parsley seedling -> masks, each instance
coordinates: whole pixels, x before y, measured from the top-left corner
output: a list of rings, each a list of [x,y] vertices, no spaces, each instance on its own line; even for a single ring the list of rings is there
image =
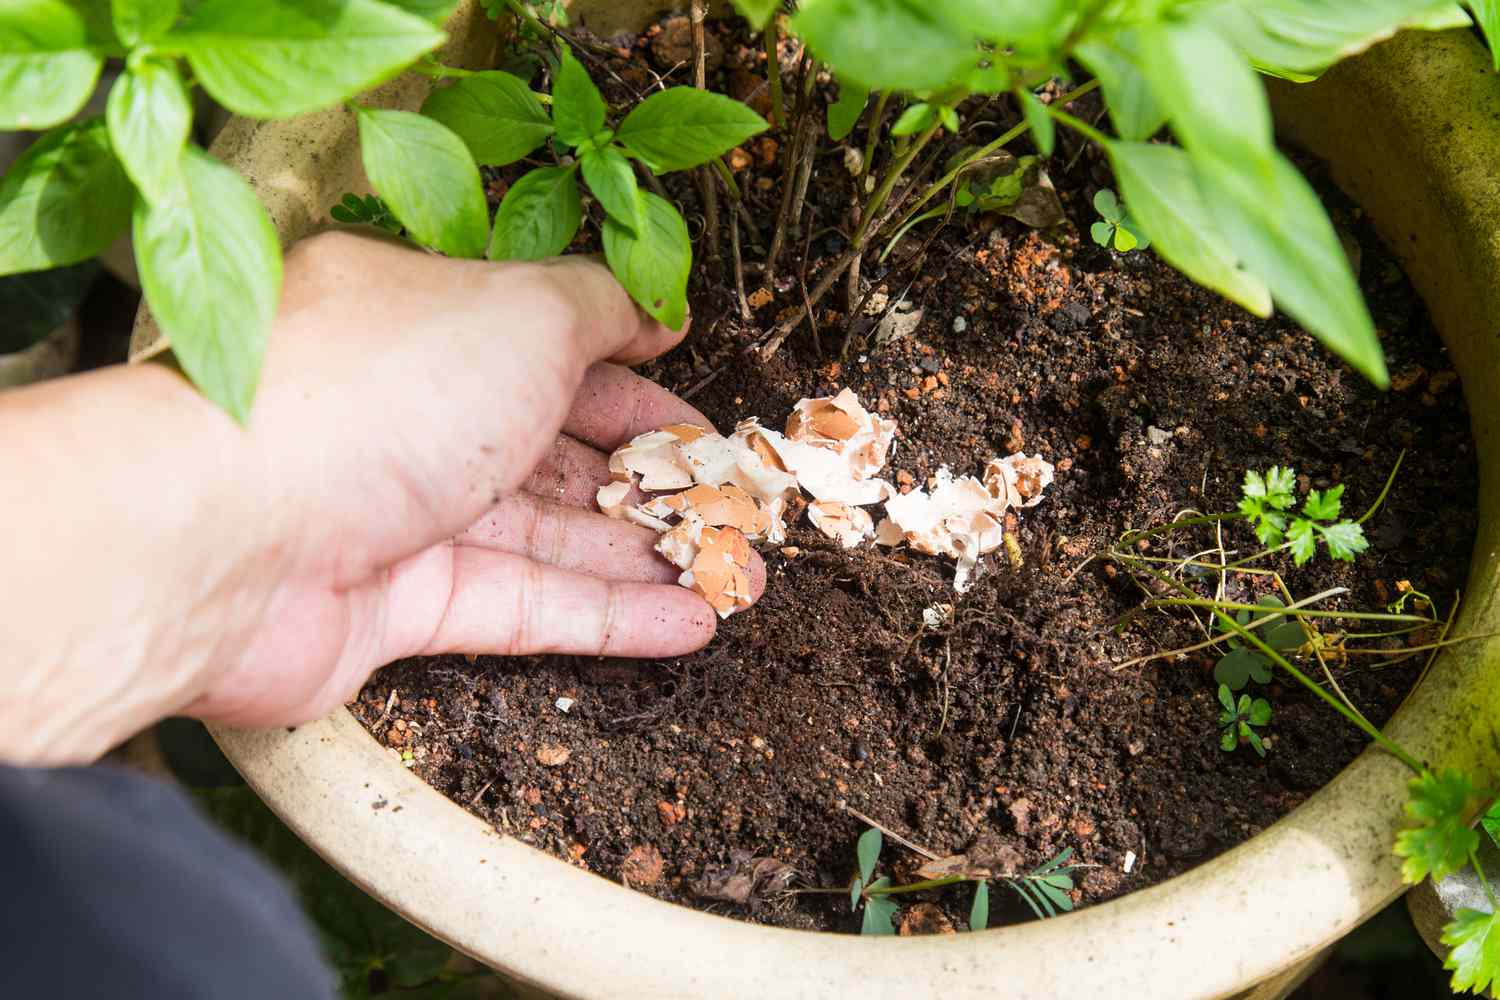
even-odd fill
[[[1297,566],[1304,565],[1314,556],[1318,539],[1322,539],[1331,558],[1351,562],[1369,546],[1360,523],[1346,519],[1340,520],[1343,484],[1324,491],[1310,490],[1299,514],[1289,514],[1295,503],[1295,472],[1289,467],[1272,466],[1264,475],[1253,470],[1247,470],[1238,508],[1253,524],[1257,538],[1267,546],[1287,545]]]

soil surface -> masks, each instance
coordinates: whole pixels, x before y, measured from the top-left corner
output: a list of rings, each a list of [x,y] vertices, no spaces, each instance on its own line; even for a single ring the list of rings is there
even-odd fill
[[[1264,829],[1327,781],[1365,747],[1364,738],[1305,692],[1276,683],[1252,688],[1274,705],[1265,755],[1220,750],[1211,652],[1115,670],[1122,661],[1203,639],[1190,617],[1154,613],[1116,636],[1112,626],[1141,601],[1142,592],[1098,560],[1073,572],[1127,529],[1162,524],[1182,512],[1232,510],[1245,469],[1293,465],[1301,491],[1343,483],[1348,514],[1372,504],[1402,448],[1407,459],[1384,507],[1366,526],[1372,547],[1356,566],[1320,559],[1300,571],[1279,563],[1294,594],[1349,587],[1330,607],[1381,610],[1405,579],[1446,604],[1463,584],[1475,526],[1476,469],[1462,392],[1423,307],[1366,222],[1308,165],[1354,258],[1395,378],[1392,392],[1378,393],[1284,317],[1261,321],[1183,278],[1148,252],[1111,253],[1089,240],[1093,194],[1111,179],[1096,153],[1064,140],[1049,166],[1067,218],[1043,231],[1002,216],[959,214],[940,229],[924,225],[883,266],[865,262],[870,300],[856,318],[850,355],[836,360],[848,324],[841,290],[818,308],[818,337],[805,325],[766,363],[743,351],[802,305],[802,292],[846,246],[851,185],[841,149],[824,150],[812,177],[806,220],[750,322],[739,319],[726,237],[721,263],[699,253],[692,286],[693,334],[645,373],[691,399],[722,430],[753,414],[776,426],[798,399],[849,388],[901,427],[888,478],[921,484],[941,466],[976,475],[989,458],[1024,449],[1058,465],[1045,500],[1013,524],[1025,564],[1015,570],[1001,551],[968,595],[954,594],[952,561],[872,546],[844,552],[802,520],[787,539],[798,555],[767,551],[768,588],[756,607],[727,621],[704,652],[658,663],[552,657],[409,660],[379,671],[352,708],[372,733],[437,788],[499,829],[604,876],[668,900],[789,927],[856,931],[846,895],[779,892],[794,887],[848,888],[863,812],[939,855],[970,852],[1025,870],[1073,848],[1081,906],[1175,876]],[[738,177],[762,234],[745,236],[746,283],[754,292],[783,181],[776,134],[749,144]],[[1421,667],[1418,659],[1383,669],[1364,661],[1334,669],[1342,689],[1377,724],[1392,713]],[[611,101],[625,104],[629,88],[691,81],[654,33],[624,57],[607,55]],[[709,86],[748,91],[764,65],[728,32]],[[870,334],[886,310],[904,297],[923,314],[914,331],[881,347]],[[1019,117],[1000,102],[967,114],[979,143]],[[666,178],[696,236],[705,225],[692,177]],[[968,890],[932,893],[952,927],[967,926]],[[888,841],[881,870],[906,878],[921,858]],[[992,922],[1030,916],[1013,894],[998,892]],[[1244,554],[1258,547],[1246,527],[1227,526],[1223,544]],[[1253,599],[1266,579],[1234,576],[1226,596]],[[923,609],[954,604],[951,623],[925,628]],[[930,907],[912,914],[941,929]]]

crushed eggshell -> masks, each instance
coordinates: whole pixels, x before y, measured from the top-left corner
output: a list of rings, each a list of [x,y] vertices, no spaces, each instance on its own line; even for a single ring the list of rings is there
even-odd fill
[[[896,422],[869,413],[859,402],[855,394],[847,388],[832,397],[802,399],[787,420],[785,435],[789,441],[803,442],[836,452],[844,461],[853,477],[862,481],[875,476],[886,464],[897,428]]]
[[[826,535],[838,542],[845,548],[853,548],[874,535],[874,522],[868,511],[836,501],[821,501],[815,500],[808,505],[808,515],[811,523]]]
[[[915,489],[885,501],[886,519],[877,527],[875,538],[880,545],[907,544],[921,553],[949,556],[957,560],[954,587],[959,594],[967,591],[979,574],[979,558],[999,547],[1004,541],[1003,515],[1012,507],[1030,507],[1041,501],[1043,489],[1053,481],[1054,467],[1039,457],[1018,453],[987,463],[983,481],[970,476],[955,478],[945,466],[929,481],[931,492]]]

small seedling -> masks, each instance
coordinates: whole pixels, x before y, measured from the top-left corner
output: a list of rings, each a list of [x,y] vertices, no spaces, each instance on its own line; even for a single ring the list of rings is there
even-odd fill
[[[404,228],[380,198],[374,195],[367,195],[362,198],[351,193],[346,193],[338,204],[332,207],[329,215],[337,222],[349,225],[370,225],[399,236]]]
[[[1296,565],[1302,566],[1314,556],[1318,539],[1322,538],[1330,558],[1351,562],[1369,546],[1360,523],[1347,519],[1340,520],[1343,484],[1324,491],[1310,490],[1299,515],[1289,514],[1295,503],[1295,473],[1293,468],[1273,466],[1264,474],[1247,469],[1238,510],[1252,521],[1258,539],[1267,546],[1285,546],[1291,550]]]
[[[1074,904],[1069,894],[1074,887],[1073,874],[1079,866],[1069,863],[1073,848],[1066,849],[1029,873],[1005,874],[972,866],[962,857],[945,858],[933,863],[947,869],[915,883],[895,885],[885,876],[872,881],[884,840],[881,829],[871,827],[861,835],[856,844],[857,872],[849,886],[850,911],[858,912],[863,905],[861,935],[889,935],[895,933],[892,921],[899,907],[891,897],[898,894],[936,889],[972,881],[975,886],[969,921],[971,930],[983,930],[989,926],[989,879],[1001,879],[1023,899],[1040,920],[1073,909]]]
[[[1139,229],[1134,220],[1130,219],[1112,189],[1104,188],[1097,192],[1092,202],[1101,219],[1093,223],[1090,231],[1093,239],[1098,245],[1121,252],[1149,249],[1150,241]]]
[[[1272,675],[1272,662],[1256,648],[1245,645],[1224,624],[1217,624],[1218,629],[1227,635],[1228,651],[1217,661],[1214,671],[1214,681],[1238,693],[1251,680],[1263,684],[1268,683]],[[1305,638],[1302,627],[1279,614],[1250,630],[1275,651],[1284,652],[1297,650],[1304,644]],[[1274,595],[1265,595],[1257,603],[1269,611],[1285,607],[1284,603]],[[1250,626],[1252,612],[1241,610],[1234,616],[1240,626]],[[1255,620],[1260,620],[1265,615],[1257,615]]]
[[[1218,690],[1218,697],[1223,709],[1218,720],[1221,728],[1220,747],[1227,752],[1232,752],[1243,742],[1248,742],[1260,756],[1265,757],[1266,751],[1263,742],[1253,727],[1262,727],[1269,723],[1272,713],[1270,703],[1261,698],[1252,699],[1248,694],[1242,694],[1236,702],[1227,685],[1220,683]]]

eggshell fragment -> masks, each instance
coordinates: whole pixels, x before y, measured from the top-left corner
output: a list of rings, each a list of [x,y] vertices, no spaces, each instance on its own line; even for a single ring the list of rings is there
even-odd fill
[[[688,564],[679,578],[680,584],[699,593],[723,619],[735,611],[748,608],[752,602],[749,572],[751,549],[745,536],[733,527],[714,528],[695,521],[685,521],[659,539],[657,549],[681,568],[685,560]],[[696,541],[688,540],[695,533]]]
[[[804,443],[835,452],[842,459],[853,479],[870,479],[885,466],[897,427],[895,421],[873,415],[863,407],[852,390],[846,388],[833,397],[805,398],[800,400],[787,420],[785,437],[790,441]]]
[[[812,524],[830,538],[839,542],[845,548],[854,548],[874,534],[873,518],[866,510],[835,501],[814,501],[808,505],[808,514]]]
[[[1019,508],[1034,506],[1041,501],[1044,489],[1054,481],[1054,467],[1039,456],[1029,457],[1019,451],[1002,459],[993,459],[987,464],[983,476],[984,485],[994,497],[1007,501],[1008,506]]]

